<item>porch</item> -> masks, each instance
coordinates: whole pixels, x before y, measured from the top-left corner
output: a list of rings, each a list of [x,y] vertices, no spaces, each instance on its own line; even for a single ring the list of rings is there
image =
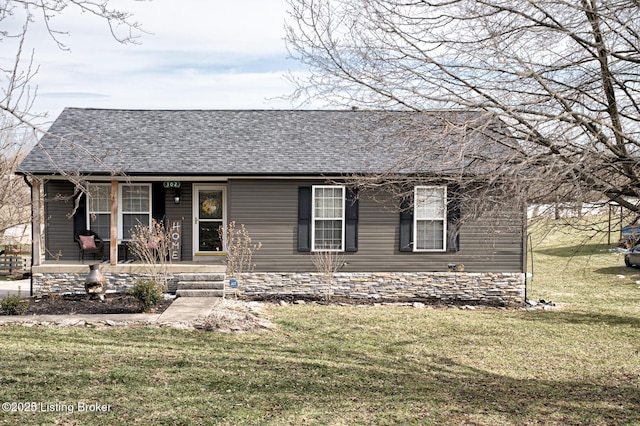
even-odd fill
[[[66,261],[44,260],[40,265],[32,267],[32,273],[88,273],[89,265],[94,264],[99,264],[101,273],[118,273],[143,274],[148,272],[149,266],[139,261],[111,264],[107,261],[92,261],[88,260],[83,263],[79,261]],[[167,264],[166,267],[168,272],[173,274],[178,273],[215,273],[226,272],[226,266],[220,263],[214,264],[195,261],[186,261]]]

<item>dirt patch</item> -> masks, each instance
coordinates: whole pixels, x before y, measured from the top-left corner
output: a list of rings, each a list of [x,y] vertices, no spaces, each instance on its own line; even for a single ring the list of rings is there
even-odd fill
[[[89,295],[63,295],[48,297],[50,296],[38,296],[24,299],[29,301],[29,306],[25,315],[61,315],[84,314],[130,314],[143,313],[140,303],[131,295],[118,293],[116,294],[106,294],[104,301],[89,299]],[[168,299],[163,301],[148,313],[162,313],[171,303],[173,299]]]

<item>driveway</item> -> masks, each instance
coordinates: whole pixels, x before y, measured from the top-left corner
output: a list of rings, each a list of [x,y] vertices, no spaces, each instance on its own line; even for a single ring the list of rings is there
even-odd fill
[[[0,299],[4,298],[8,295],[17,295],[20,290],[20,297],[30,297],[30,279],[21,279],[23,280],[0,281]]]

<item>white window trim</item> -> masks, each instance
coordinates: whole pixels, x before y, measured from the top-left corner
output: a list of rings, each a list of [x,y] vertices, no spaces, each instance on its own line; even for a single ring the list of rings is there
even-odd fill
[[[124,238],[123,231],[123,216],[125,213],[123,210],[123,199],[122,192],[124,186],[147,186],[149,189],[148,193],[149,195],[148,201],[149,205],[149,210],[147,211],[126,212],[126,214],[149,214],[149,221],[147,226],[151,226],[152,222],[152,213],[153,209],[152,200],[152,191],[151,184],[141,183],[123,183],[118,185],[118,241],[129,241],[129,238]]]
[[[344,252],[345,244],[345,234],[346,222],[345,218],[346,208],[346,189],[344,185],[312,185],[311,210],[312,214],[311,223],[311,251],[314,252],[323,251],[340,252]],[[329,218],[321,218],[317,220],[341,220],[341,247],[338,249],[317,249],[316,246],[315,236],[316,218],[315,209],[316,189],[328,189],[335,189],[337,188],[341,189],[342,195],[342,212],[341,217]]]
[[[101,210],[95,211],[91,210],[91,187],[104,187],[108,188],[110,194],[111,190],[111,184],[97,183],[89,183],[87,188],[87,192],[86,196],[87,200],[86,204],[86,229],[91,229],[91,214],[107,214],[111,217],[111,210],[105,211],[99,211]],[[110,241],[108,238],[103,241]]]
[[[447,248],[447,186],[434,186],[416,186],[414,189],[414,203],[413,226],[413,252],[446,252]],[[417,225],[419,221],[428,221],[431,220],[433,221],[438,220],[442,220],[443,224],[443,249],[417,249],[417,237],[418,227]],[[418,218],[417,211],[418,189],[443,189],[443,201],[444,199],[443,213],[443,217],[422,217]]]

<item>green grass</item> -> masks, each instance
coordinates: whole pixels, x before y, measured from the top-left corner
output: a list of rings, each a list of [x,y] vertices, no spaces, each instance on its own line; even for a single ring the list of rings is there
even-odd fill
[[[0,401],[33,402],[40,404],[77,406],[78,402],[112,405],[109,412],[0,412],[0,424],[118,425],[123,424],[189,425],[212,424],[244,425],[355,424],[392,425],[403,424],[538,425],[607,425],[640,424],[640,283],[640,272],[624,267],[621,255],[600,251],[609,248],[593,242],[582,246],[567,235],[555,234],[536,244],[532,298],[551,300],[560,306],[553,311],[428,309],[392,306],[360,307],[301,305],[270,308],[269,315],[278,325],[277,331],[235,335],[150,328],[108,329],[2,327]]]

